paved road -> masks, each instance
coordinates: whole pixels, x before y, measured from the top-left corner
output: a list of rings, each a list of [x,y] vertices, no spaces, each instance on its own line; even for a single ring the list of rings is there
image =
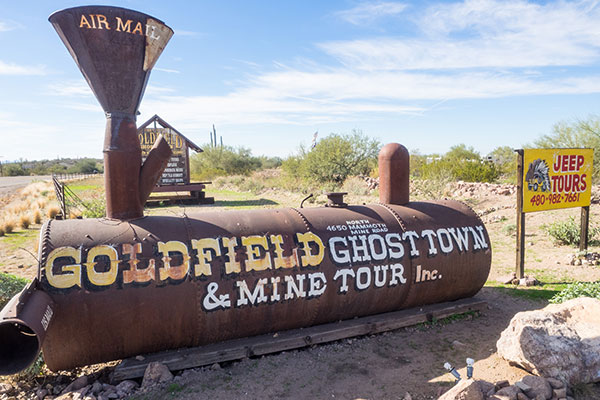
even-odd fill
[[[44,176],[27,176],[5,177],[0,177],[0,195],[8,194],[18,189],[26,186],[30,183],[34,181],[39,181],[41,180],[46,181],[50,181],[52,178],[48,175]]]

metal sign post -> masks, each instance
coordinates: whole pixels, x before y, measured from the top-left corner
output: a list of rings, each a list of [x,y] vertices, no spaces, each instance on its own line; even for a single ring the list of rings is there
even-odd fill
[[[516,248],[516,273],[518,278],[520,279],[524,277],[524,259],[525,225],[525,214],[523,211],[523,188],[524,166],[523,161],[524,151],[521,149],[516,150],[517,154],[517,203],[516,207],[517,211],[516,235],[517,239]]]

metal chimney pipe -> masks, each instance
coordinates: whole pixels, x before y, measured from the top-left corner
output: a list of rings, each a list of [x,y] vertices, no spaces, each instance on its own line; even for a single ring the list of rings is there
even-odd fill
[[[379,172],[379,191],[380,203],[402,205],[409,203],[409,179],[410,171],[409,160],[410,158],[408,150],[403,145],[396,143],[388,143],[380,150],[378,158]]]

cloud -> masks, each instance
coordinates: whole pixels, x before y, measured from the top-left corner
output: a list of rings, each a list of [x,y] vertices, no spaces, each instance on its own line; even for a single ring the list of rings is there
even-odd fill
[[[178,74],[181,72],[178,70],[155,67],[153,70],[158,71],[169,73],[174,73]]]
[[[600,6],[595,2],[585,1],[548,3],[544,5],[522,1],[468,0],[460,3],[436,5],[426,9],[421,15],[413,16],[413,20],[420,29],[414,36],[409,38],[389,37],[348,41],[336,41],[319,44],[320,48],[337,59],[348,67],[373,71],[378,70],[479,68],[493,67],[508,68],[589,65],[600,59]]]
[[[0,75],[46,75],[46,67],[42,65],[34,66],[26,66],[20,65],[13,63],[6,63],[0,60]]]
[[[4,32],[22,28],[22,25],[14,21],[6,20],[2,21],[0,21],[0,32]]]
[[[402,3],[392,2],[365,2],[351,9],[342,11],[336,13],[336,16],[354,25],[367,25],[382,17],[398,15],[406,9],[407,5]]]
[[[56,83],[48,85],[48,94],[57,96],[74,97],[93,97],[93,93],[88,85],[83,79],[77,80],[61,82]]]
[[[198,36],[202,36],[203,34],[198,32],[185,30],[177,29],[175,29],[174,32],[175,35],[180,36],[194,37]]]

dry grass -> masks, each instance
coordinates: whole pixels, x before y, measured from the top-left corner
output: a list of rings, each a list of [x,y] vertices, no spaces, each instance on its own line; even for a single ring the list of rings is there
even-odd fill
[[[42,219],[42,215],[40,210],[38,209],[36,209],[33,214],[33,223],[36,224],[40,224]]]
[[[15,227],[15,223],[11,220],[4,220],[2,224],[2,229],[3,229],[5,233],[11,233],[13,232]]]
[[[75,219],[80,218],[82,214],[81,213],[79,210],[72,210],[70,211],[69,212],[69,218],[71,219]]]
[[[31,220],[29,216],[27,215],[21,215],[19,219],[19,226],[23,229],[28,229],[31,224]]]
[[[47,201],[46,200],[42,198],[37,200],[36,203],[39,209],[44,209],[46,207],[47,203]]]
[[[60,208],[57,206],[49,206],[47,210],[47,214],[48,218],[53,219],[60,213]]]

